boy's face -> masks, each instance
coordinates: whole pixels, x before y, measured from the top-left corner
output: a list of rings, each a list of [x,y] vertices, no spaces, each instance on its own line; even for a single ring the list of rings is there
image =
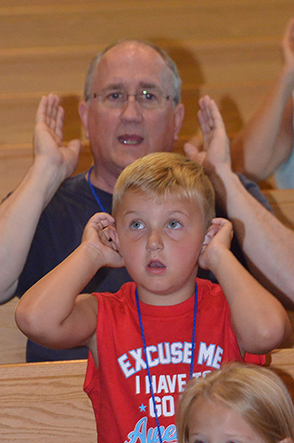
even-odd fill
[[[119,243],[119,250],[124,259],[127,268],[131,276],[137,284],[140,299],[148,304],[159,305],[171,305],[179,303],[187,299],[194,293],[197,270],[197,262],[204,236],[203,219],[200,204],[196,201],[190,202],[170,196],[164,199],[152,195],[147,197],[144,193],[127,192],[124,197],[117,213],[116,226]]]

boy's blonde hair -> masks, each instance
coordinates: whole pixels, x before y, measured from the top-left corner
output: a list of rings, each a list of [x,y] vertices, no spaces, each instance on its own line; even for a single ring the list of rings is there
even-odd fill
[[[124,169],[118,179],[114,189],[112,209],[113,216],[116,217],[118,209],[126,192],[130,191],[150,194],[154,194],[155,197],[165,198],[169,196],[182,199],[193,200],[199,202],[202,210],[204,222],[204,229],[208,228],[212,219],[215,215],[215,200],[213,187],[209,179],[205,174],[201,165],[180,154],[165,152],[158,152],[146,156],[135,161]]]
[[[196,400],[200,398],[219,401],[239,414],[250,427],[268,443],[277,443],[286,438],[294,438],[294,407],[289,393],[285,385],[277,374],[268,369],[258,366],[239,363],[231,363],[221,369],[208,374],[205,378],[193,379],[188,385],[180,401],[177,412],[177,427],[178,443],[187,443],[189,439],[189,421],[193,416],[193,406]]]

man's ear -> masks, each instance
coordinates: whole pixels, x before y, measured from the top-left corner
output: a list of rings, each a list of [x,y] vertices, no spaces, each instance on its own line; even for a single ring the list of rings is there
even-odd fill
[[[294,443],[292,438],[286,438],[282,440],[278,443]]]
[[[180,132],[182,125],[184,117],[184,104],[180,103],[176,106],[176,107],[174,111],[175,116],[174,117],[174,140],[178,140],[178,133]]]
[[[86,101],[83,101],[79,103],[79,108],[78,106],[79,114],[80,118],[85,131],[86,137],[89,138],[88,124],[89,106]]]

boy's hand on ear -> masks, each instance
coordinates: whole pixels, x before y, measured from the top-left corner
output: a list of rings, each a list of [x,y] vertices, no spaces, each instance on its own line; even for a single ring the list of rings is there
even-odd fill
[[[110,214],[104,213],[97,213],[90,218],[83,232],[82,243],[88,243],[86,244],[98,253],[99,260],[102,260],[103,266],[107,266],[115,268],[124,266],[124,261],[119,252],[119,248],[114,219]]]
[[[201,268],[211,270],[213,273],[213,267],[217,265],[217,261],[221,258],[222,251],[230,249],[231,241],[233,237],[233,228],[232,224],[229,220],[222,218],[214,218],[206,234],[205,235],[204,239],[198,260],[198,263]]]

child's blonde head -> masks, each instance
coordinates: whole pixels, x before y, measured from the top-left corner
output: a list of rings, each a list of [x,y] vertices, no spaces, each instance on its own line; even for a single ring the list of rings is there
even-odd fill
[[[137,160],[125,168],[118,178],[114,191],[112,213],[115,218],[123,198],[126,193],[131,191],[146,194],[148,198],[151,197],[164,199],[171,196],[176,199],[185,199],[189,201],[195,201],[199,202],[202,210],[204,223],[204,229],[208,228],[215,213],[215,208],[214,191],[210,181],[203,171],[202,166],[182,155],[174,153],[161,152],[150,154]]]
[[[270,370],[259,366],[236,363],[232,363],[218,371],[214,371],[204,378],[193,379],[187,387],[181,399],[177,412],[177,430],[179,443],[187,443],[189,439],[189,419],[193,420],[193,406],[196,400],[200,398],[218,401],[239,414],[248,425],[268,443],[277,443],[286,438],[294,438],[294,407],[289,392],[280,378]]]

